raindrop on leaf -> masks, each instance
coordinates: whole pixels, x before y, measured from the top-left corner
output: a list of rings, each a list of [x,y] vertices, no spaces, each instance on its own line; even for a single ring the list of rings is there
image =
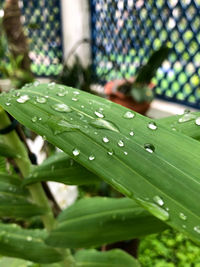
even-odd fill
[[[127,111],[123,116],[124,118],[131,119],[135,117],[135,114],[133,112]]]
[[[151,144],[144,144],[144,147],[147,152],[152,153],[155,151],[155,147]]]
[[[151,121],[148,125],[148,128],[152,130],[156,130],[157,128],[157,127],[156,123],[152,122]]]

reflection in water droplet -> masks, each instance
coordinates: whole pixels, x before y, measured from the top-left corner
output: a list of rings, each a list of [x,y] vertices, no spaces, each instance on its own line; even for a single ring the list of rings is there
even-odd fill
[[[155,122],[152,122],[148,123],[148,128],[152,130],[156,130],[157,128],[157,126]]]
[[[132,131],[128,134],[131,136],[134,136],[135,133]]]
[[[121,140],[118,141],[118,146],[120,147],[124,147],[124,142]]]
[[[169,219],[169,213],[165,210],[159,206],[153,203],[145,201],[139,198],[136,198],[139,203],[151,213],[155,216],[161,220],[166,221]]]
[[[30,99],[28,95],[23,95],[21,96],[17,99],[15,100],[19,103],[24,103]]]
[[[76,147],[73,151],[73,155],[76,156],[77,156],[81,153],[80,152]]]
[[[104,115],[101,113],[97,111],[94,112],[96,116],[100,118],[104,118]]]
[[[63,103],[57,103],[51,106],[54,110],[61,112],[71,112],[72,111],[70,107]]]
[[[190,113],[187,113],[185,114],[177,120],[179,121],[177,122],[181,123],[189,121],[196,118],[196,116],[195,115]]]
[[[200,234],[200,226],[196,226],[193,228],[195,229],[193,230],[199,234]]]
[[[41,97],[37,96],[36,99],[37,102],[43,104],[41,103],[46,103],[47,99],[45,97]]]
[[[147,152],[152,153],[155,151],[155,147],[151,144],[144,144],[144,147]]]
[[[122,116],[125,118],[130,119],[135,117],[135,114],[132,112],[128,111]]]
[[[33,116],[35,117],[32,117],[31,121],[34,122],[38,121],[37,120],[37,116]]]
[[[195,120],[195,124],[199,126],[200,126],[200,117],[199,117]]]
[[[96,158],[95,157],[94,155],[90,155],[89,158],[90,161],[92,161]]]
[[[179,214],[179,218],[183,220],[186,220],[187,218],[187,217],[184,213],[180,212]]]
[[[119,130],[117,126],[111,122],[103,119],[96,119],[91,122],[89,123],[93,126],[97,128],[109,130],[116,132],[119,132]]]
[[[161,199],[162,198],[158,196],[154,196],[153,199],[158,205],[163,206],[164,205],[164,201]]]
[[[106,137],[103,137],[103,141],[104,143],[108,143],[109,141],[110,140]]]

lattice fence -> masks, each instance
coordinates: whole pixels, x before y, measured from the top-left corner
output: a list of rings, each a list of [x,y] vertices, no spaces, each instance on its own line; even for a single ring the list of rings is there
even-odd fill
[[[60,0],[26,0],[22,1],[20,0],[19,2],[22,12],[22,21],[25,27],[24,28],[29,39],[30,49],[30,57],[32,61],[31,67],[34,74],[38,76],[53,76],[58,74],[62,68],[62,40],[61,36]],[[2,4],[6,1],[0,0],[0,7],[2,7]]]
[[[123,77],[127,78],[134,75],[138,67],[145,62],[153,50],[157,49],[163,44],[170,42],[174,51],[158,70],[155,78],[153,81],[156,85],[155,92],[158,97],[195,107],[200,108],[200,4],[200,0],[147,0],[91,0],[92,12],[92,40],[93,44],[92,48],[94,68],[101,82],[107,81],[113,79]]]

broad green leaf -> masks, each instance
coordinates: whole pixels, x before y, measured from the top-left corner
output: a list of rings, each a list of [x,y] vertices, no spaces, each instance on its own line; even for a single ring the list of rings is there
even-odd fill
[[[47,239],[47,244],[60,247],[68,247],[75,248],[97,246],[112,243],[118,241],[127,240],[140,237],[149,234],[161,231],[167,227],[167,225],[157,219],[138,205],[133,200],[125,198],[113,199],[115,198],[108,198],[97,197],[93,198],[88,198],[80,200],[62,212],[58,218],[58,226],[52,231]]]
[[[7,173],[6,164],[6,159],[4,157],[0,156],[0,172]]]
[[[32,263],[29,261],[24,260],[16,258],[2,257],[0,259],[0,267],[8,267],[6,266],[13,267],[41,267],[36,263]]]
[[[131,256],[125,252],[119,249],[114,249],[106,252],[102,252],[93,249],[89,250],[82,250],[78,251],[75,255],[76,264],[75,267],[125,267],[123,266],[130,267],[139,267],[140,265],[138,261]]]
[[[200,112],[193,112],[191,113],[186,111],[183,115],[177,115],[164,118],[157,120],[164,126],[165,126],[174,131],[177,131],[182,133],[195,139],[200,140],[200,127],[197,127],[198,122],[200,125],[200,116]],[[198,121],[199,119],[199,123]]]
[[[0,223],[0,255],[19,258],[41,263],[49,263],[61,261],[62,257],[60,253],[55,249],[46,245],[43,240],[44,240],[47,234],[44,230],[35,230],[23,229],[15,224],[6,224]]]
[[[29,200],[30,197],[28,191],[24,189],[22,189],[22,183],[18,177],[4,173],[0,173],[0,217],[17,218],[25,218],[33,216],[40,215],[45,213],[45,209],[42,207],[40,207],[33,203]]]
[[[72,158],[127,196],[134,199],[143,207],[168,224],[186,233],[194,240],[200,243],[200,211],[199,207],[200,199],[200,143],[178,132],[172,131],[157,121],[155,126],[150,119],[109,101],[87,93],[71,88],[59,85],[49,84],[44,84],[37,86],[27,86],[18,91],[7,93],[0,96],[0,105],[19,121],[39,134],[46,137],[48,141],[60,148]],[[9,97],[10,106],[5,106]],[[200,126],[195,124],[196,128],[200,130]]]
[[[23,181],[24,186],[25,185],[42,181],[53,181],[63,183],[69,185],[77,185],[92,184],[100,181],[100,179],[94,174],[83,167],[79,164],[77,163],[67,155],[64,153],[57,153],[46,160],[40,165],[34,168],[33,169],[28,178]]]
[[[0,141],[0,155],[6,157],[10,158],[14,158],[19,157],[19,156],[16,151],[13,151],[13,149],[9,147],[9,146],[5,144]]]

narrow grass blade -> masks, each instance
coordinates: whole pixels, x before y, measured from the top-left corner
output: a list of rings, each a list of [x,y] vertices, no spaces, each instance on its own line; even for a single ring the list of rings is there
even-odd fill
[[[4,224],[0,223],[0,254],[3,256],[13,257],[20,258],[40,263],[49,263],[61,261],[62,257],[60,253],[55,249],[46,245],[43,241],[47,234],[44,230],[33,230],[23,229],[15,224]]]
[[[25,87],[18,91],[7,93],[0,96],[0,105],[22,123],[47,139],[50,142],[60,148],[75,160],[127,196],[136,200],[140,205],[171,226],[185,233],[200,244],[200,211],[199,207],[200,199],[200,143],[193,139],[178,132],[172,131],[162,125],[159,121],[155,123],[150,119],[109,101],[81,91],[60,85],[43,84],[37,86],[31,85]],[[11,104],[7,107],[5,104],[8,98]],[[74,155],[73,151],[78,149],[80,153]],[[194,122],[196,128],[199,129],[199,125]]]
[[[27,185],[38,182],[43,181],[53,181],[66,184],[69,185],[80,185],[91,184],[99,182],[100,180],[96,175],[89,171],[79,164],[74,161],[74,160],[64,153],[57,153],[46,160],[40,165],[34,168],[30,174],[30,176],[26,178],[23,182],[23,185]]]
[[[93,198],[88,198],[77,201],[76,203],[62,212],[59,217],[57,226],[50,234],[46,242],[50,245],[60,247],[69,247],[73,248],[98,246],[124,240],[128,240],[134,238],[136,238],[164,230],[167,226],[135,203],[133,200],[125,198],[116,199],[112,198],[106,198],[97,197]]]

